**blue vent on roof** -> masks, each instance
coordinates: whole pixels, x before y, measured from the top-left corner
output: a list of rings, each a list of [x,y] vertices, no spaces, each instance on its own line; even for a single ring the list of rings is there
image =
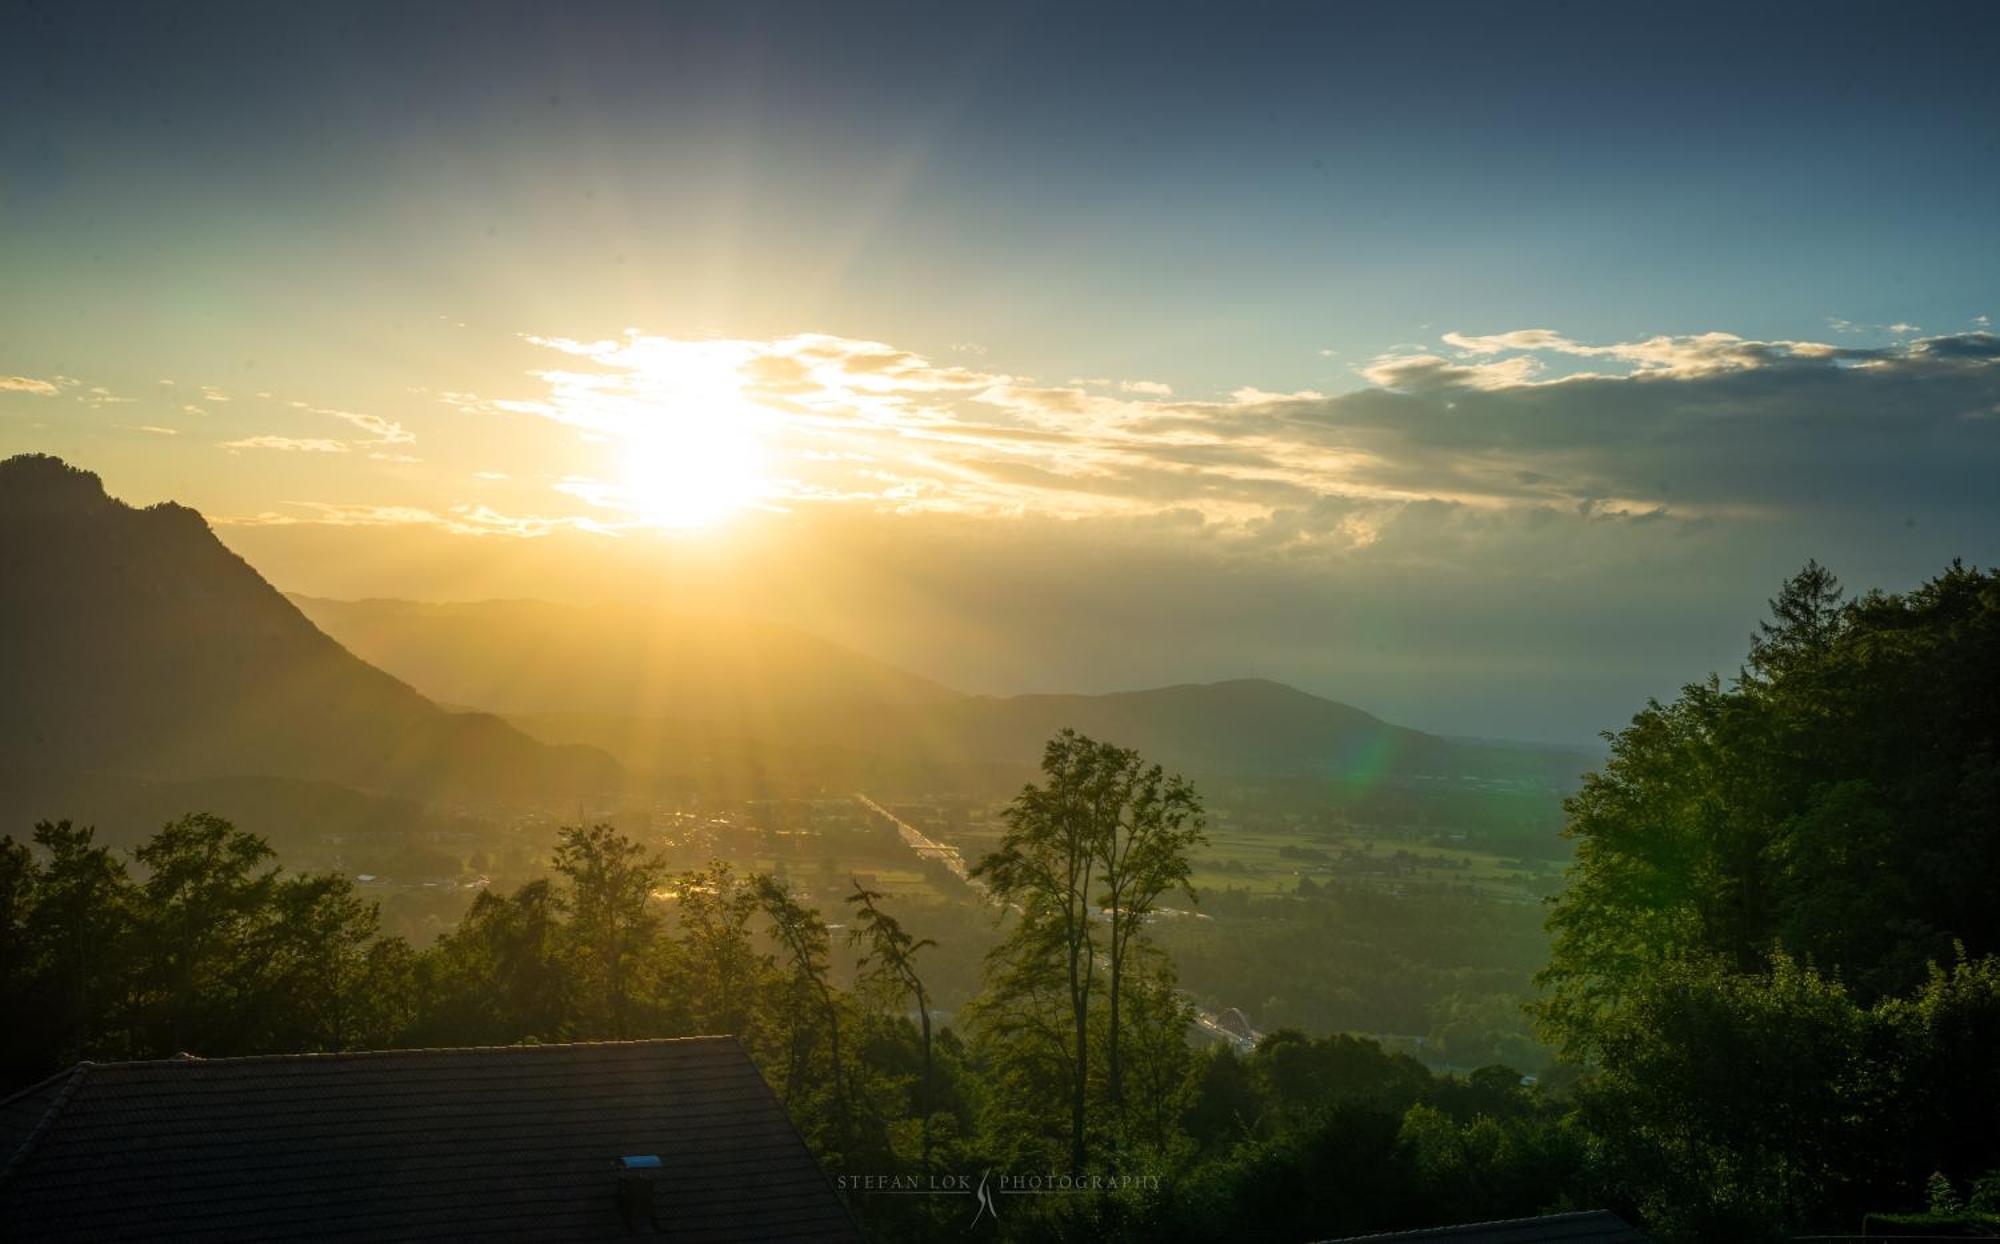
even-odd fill
[[[662,1166],[661,1159],[656,1155],[627,1155],[622,1158],[623,1168],[630,1169],[657,1168]]]

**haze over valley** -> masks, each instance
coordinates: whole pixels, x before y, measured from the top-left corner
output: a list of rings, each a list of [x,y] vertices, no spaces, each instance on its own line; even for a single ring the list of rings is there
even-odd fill
[[[1909,7],[1402,3],[916,4],[913,0],[243,4],[0,1],[0,1239],[717,1239],[1094,1241],[1946,1239],[2000,1234],[2000,245],[2000,6],[1957,0]]]

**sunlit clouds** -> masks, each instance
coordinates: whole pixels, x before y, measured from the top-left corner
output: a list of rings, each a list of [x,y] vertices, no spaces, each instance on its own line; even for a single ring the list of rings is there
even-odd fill
[[[1412,556],[1399,531],[1440,535],[1418,507],[1464,516],[1448,526],[1488,541],[1496,523],[1523,523],[1549,534],[1579,523],[1665,524],[1682,528],[1883,510],[1914,517],[1984,504],[2000,459],[2000,339],[1984,329],[1865,346],[1704,332],[1589,343],[1553,329],[1451,332],[1351,365],[1343,392],[1240,384],[1217,396],[1184,395],[1165,381],[1093,374],[1049,384],[980,356],[978,365],[825,332],[766,338],[677,338],[635,330],[601,341],[537,335],[511,339],[527,366],[494,376],[480,391],[419,389],[377,409],[183,381],[137,402],[72,377],[6,377],[0,399],[18,413],[113,405],[145,418],[110,427],[155,438],[198,427],[213,453],[324,464],[278,474],[284,493],[213,514],[217,522],[406,522],[476,534],[663,531],[697,537],[750,514],[843,513],[1149,524],[1254,555]]]
[[[1407,505],[1428,502],[1488,511],[1551,509],[1573,516],[1691,522],[1760,516],[1807,499],[1827,505],[1844,489],[1900,486],[1876,467],[1887,444],[1936,460],[1909,459],[1909,488],[1928,470],[1964,483],[1967,470],[2000,465],[1993,413],[2000,401],[2000,340],[1980,331],[1867,348],[1798,341],[1756,341],[1718,332],[1588,345],[1547,329],[1484,334],[1444,333],[1437,351],[1384,355],[1354,369],[1361,386],[1340,394],[1241,387],[1222,399],[1177,398],[1166,383],[1092,377],[1049,386],[1020,375],[941,363],[886,344],[811,333],[769,340],[678,340],[636,332],[600,342],[530,338],[565,361],[531,373],[542,392],[518,396],[449,395],[458,409],[534,416],[571,428],[600,464],[546,482],[605,526],[699,526],[740,510],[842,505],[892,512],[1085,519],[1187,514],[1217,537],[1247,544],[1371,548]]]
[[[347,452],[347,446],[341,442],[325,438],[302,438],[266,434],[219,442],[219,447],[230,451],[249,450],[269,450],[291,452],[339,454]]]
[[[1500,734],[1568,731],[1630,702],[1634,661],[1669,680],[1727,659],[1741,641],[1741,609],[1709,617],[1708,597],[1751,598],[1808,555],[1842,553],[1842,571],[1882,582],[1941,544],[1979,556],[2000,464],[2000,339],[1982,329],[1868,346],[1704,333],[1590,340],[1554,331],[1449,332],[1347,365],[1338,387],[1237,383],[1212,396],[1099,371],[1045,383],[992,353],[935,355],[837,334],[685,339],[638,331],[603,339],[515,337],[509,366],[480,380],[457,374],[383,404],[260,398],[247,390],[200,422],[208,438],[146,436],[161,452],[203,454],[256,503],[203,508],[227,540],[283,585],[326,595],[655,599],[781,619],[968,688],[1105,687],[1269,672],[1397,708],[1414,720],[1504,687],[1484,728]],[[21,412],[50,409],[47,397],[0,393]],[[360,408],[383,421],[369,426],[329,413]],[[261,438],[326,441],[333,449],[305,450]]]

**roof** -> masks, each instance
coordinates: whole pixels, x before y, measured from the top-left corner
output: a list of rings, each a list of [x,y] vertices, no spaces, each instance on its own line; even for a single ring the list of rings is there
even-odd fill
[[[751,1061],[732,1037],[669,1040],[84,1064],[0,1102],[0,1237],[104,1241],[196,1237],[205,1239],[588,1240],[650,1235],[689,1241],[859,1238],[851,1218]],[[658,1168],[622,1169],[627,1156],[658,1156]]]
[[[1353,1244],[1360,1241],[1400,1241],[1405,1242],[1450,1241],[1459,1244],[1541,1244],[1546,1241],[1568,1244],[1649,1244],[1648,1239],[1608,1210],[1575,1212],[1536,1217],[1351,1237],[1332,1244]]]

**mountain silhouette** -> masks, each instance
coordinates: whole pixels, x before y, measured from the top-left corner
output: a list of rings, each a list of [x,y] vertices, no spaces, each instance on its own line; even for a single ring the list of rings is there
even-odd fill
[[[170,502],[138,509],[108,496],[97,476],[41,454],[0,461],[0,742],[13,766],[181,780],[256,775],[334,782],[366,790],[475,802],[567,800],[617,785],[616,763],[594,748],[543,744],[490,714],[450,712],[341,647],[217,539],[198,512]]]
[[[858,704],[906,706],[937,705],[963,698],[954,690],[795,629],[762,621],[617,605],[576,605],[535,600],[433,603],[375,599],[349,602],[293,595],[304,614],[363,659],[411,681],[440,702],[520,714],[579,712],[637,716],[682,716],[747,730],[795,726]]]
[[[1585,766],[1580,755],[1555,749],[1480,746],[1394,725],[1357,708],[1267,680],[1249,679],[1109,694],[967,695],[787,627],[618,606],[570,606],[530,600],[439,604],[386,600],[347,602],[299,597],[294,602],[351,650],[440,700],[503,713],[539,738],[593,743],[634,769],[688,775],[734,769],[744,778],[789,774],[807,785],[881,781],[949,785],[970,769],[1014,775],[1037,762],[1049,737],[1066,726],[1134,748],[1163,763],[1193,773],[1367,781],[1503,781],[1544,786],[1565,785]]]

